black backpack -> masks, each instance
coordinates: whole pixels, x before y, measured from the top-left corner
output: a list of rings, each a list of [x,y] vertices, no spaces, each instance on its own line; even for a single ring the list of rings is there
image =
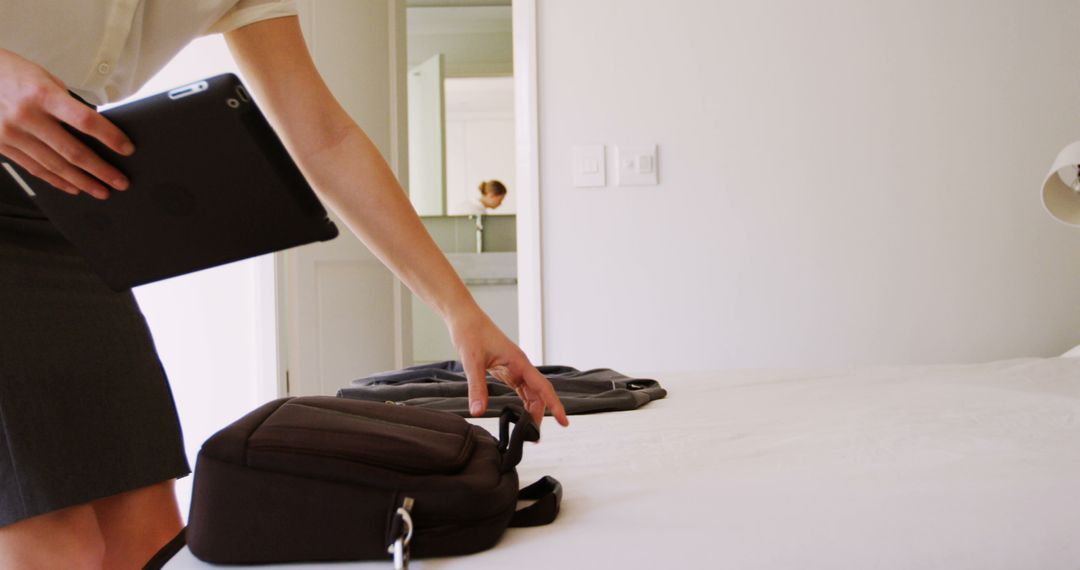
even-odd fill
[[[275,400],[258,408],[209,438],[198,453],[187,536],[190,551],[202,561],[229,564],[375,560],[393,556],[399,567],[406,566],[410,553],[415,557],[466,555],[495,546],[507,527],[536,526],[552,522],[558,514],[562,491],[558,482],[548,476],[520,491],[515,467],[521,460],[523,442],[539,440],[539,431],[530,415],[517,406],[503,409],[498,441],[485,430],[449,413],[391,404],[357,401],[328,397],[300,397]],[[531,506],[515,511],[517,500],[536,500]]]

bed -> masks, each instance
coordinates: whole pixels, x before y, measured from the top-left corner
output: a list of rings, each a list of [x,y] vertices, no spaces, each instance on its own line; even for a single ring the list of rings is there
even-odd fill
[[[415,569],[553,568],[910,569],[1080,569],[1080,358],[1017,359],[980,365],[866,368],[841,370],[731,371],[659,375],[670,396],[635,411],[573,417],[571,429],[561,430],[549,418],[541,444],[527,448],[520,472],[524,482],[549,473],[564,482],[565,494],[561,517],[550,527],[510,530],[496,549],[468,557],[414,561]],[[207,568],[184,549],[165,567],[169,569]],[[389,568],[389,563],[290,565],[294,568]],[[491,430],[494,420],[473,420]]]

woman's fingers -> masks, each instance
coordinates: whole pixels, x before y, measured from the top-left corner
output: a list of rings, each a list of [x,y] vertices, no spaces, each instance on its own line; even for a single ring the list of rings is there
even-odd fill
[[[465,371],[468,383],[469,403],[471,415],[475,417],[482,416],[486,410],[488,398],[486,379],[486,367],[482,359],[475,357],[463,357],[463,367]]]
[[[564,407],[549,380],[545,377],[533,366],[530,364],[524,367],[522,377],[531,396],[530,401],[536,407],[531,411],[539,424],[542,419],[545,407],[549,410],[558,423],[564,427],[570,426]],[[537,418],[536,408],[540,412]]]
[[[528,391],[523,384],[521,384],[513,388],[518,396],[522,401],[526,409],[528,409],[532,403],[532,399]]]
[[[544,411],[544,406],[542,401],[533,395],[532,391],[522,374],[513,372],[506,366],[496,366],[487,371],[497,379],[513,389],[521,401],[525,410],[532,415],[538,424],[542,422]],[[524,367],[519,365],[514,368],[514,370],[520,370]],[[523,355],[520,359],[525,360]],[[539,411],[536,410],[539,405]]]
[[[474,416],[483,415],[489,402],[486,378],[489,373],[495,378],[510,387],[517,393],[526,409],[539,426],[547,408],[559,423],[566,428],[569,424],[564,408],[549,380],[531,364],[525,354],[480,312],[477,320],[460,320],[450,322],[451,335],[460,355],[468,383],[470,412]]]
[[[16,146],[32,159],[73,186],[99,199],[106,199],[109,194],[107,189],[98,181],[85,172],[74,166],[50,147],[28,134],[24,133],[13,136]]]
[[[69,163],[79,169],[119,190],[126,190],[129,184],[128,179],[116,168],[107,162],[49,117],[43,117],[32,126],[32,132],[43,142],[50,147]]]
[[[41,179],[53,186],[71,195],[77,195],[79,190],[53,173],[18,149],[7,145],[0,144],[0,155],[5,156],[15,162],[32,175]]]
[[[526,402],[525,407],[526,411],[530,414],[538,425],[542,424],[545,412],[545,407],[542,401],[537,400],[534,400]]]
[[[115,152],[124,155],[131,155],[134,151],[134,147],[130,140],[120,129],[95,110],[81,103],[66,93],[61,92],[56,96],[47,98],[44,110],[56,118],[78,130],[91,136],[100,141]],[[112,178],[101,178],[111,182]]]
[[[524,355],[520,354],[515,359],[511,357],[506,366],[502,366],[492,370],[492,374],[501,381],[514,389],[522,401],[524,408],[531,414],[538,425],[542,423],[546,408],[559,423],[566,428],[569,424],[564,408],[550,381],[533,366]]]
[[[132,143],[121,130],[93,109],[72,97],[62,82],[38,65],[9,51],[0,49],[0,144],[7,150],[5,154],[32,174],[65,191],[73,187],[102,199],[108,197],[108,191],[101,181],[120,189],[128,187],[127,178],[64,128],[63,123],[100,141],[107,147],[121,154],[130,154],[134,151]]]

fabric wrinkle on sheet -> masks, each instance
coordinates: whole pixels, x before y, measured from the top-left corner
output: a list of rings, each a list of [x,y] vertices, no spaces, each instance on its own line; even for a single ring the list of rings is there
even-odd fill
[[[442,410],[469,418],[468,383],[461,361],[451,361],[418,365],[399,370],[385,372],[352,381],[351,386],[339,390],[338,397],[371,401],[391,402]],[[666,397],[667,393],[656,380],[629,377],[610,369],[594,369],[582,371],[568,366],[550,365],[536,368],[550,381],[569,415],[631,410],[639,408],[652,401]],[[486,379],[489,397],[489,405],[484,417],[495,417],[504,405],[522,403],[513,389],[489,374]]]

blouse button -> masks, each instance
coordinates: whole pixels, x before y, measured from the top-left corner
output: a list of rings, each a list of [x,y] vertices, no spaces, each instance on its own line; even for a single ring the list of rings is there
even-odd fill
[[[111,67],[109,63],[105,62],[101,62],[97,67],[98,73],[102,75],[107,75],[111,71]]]

